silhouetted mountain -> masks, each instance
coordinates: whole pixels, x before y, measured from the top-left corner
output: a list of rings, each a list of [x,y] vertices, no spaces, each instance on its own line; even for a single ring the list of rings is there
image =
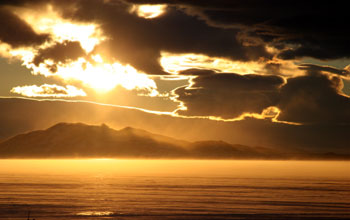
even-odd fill
[[[177,145],[178,141],[174,139],[168,138],[158,135],[154,135],[145,131],[132,128],[126,128],[118,131],[110,128],[104,124],[100,126],[92,126],[79,123],[75,124],[59,123],[45,130],[34,131],[25,134],[21,134],[7,140],[0,144],[0,157],[38,158],[57,157],[153,157],[169,157],[169,158],[182,156],[187,153],[183,148]]]
[[[333,153],[323,154],[306,154],[288,153],[264,147],[252,147],[241,145],[234,145],[221,141],[211,141],[189,142],[151,133],[144,130],[129,127],[119,130],[115,130],[104,124],[100,126],[93,126],[80,123],[71,124],[69,123],[59,123],[45,130],[40,130],[18,135],[4,141],[0,143],[0,157],[3,158],[105,158],[186,158],[209,159],[285,159],[296,158],[303,159],[307,158],[312,159],[348,159],[349,155],[338,155]]]

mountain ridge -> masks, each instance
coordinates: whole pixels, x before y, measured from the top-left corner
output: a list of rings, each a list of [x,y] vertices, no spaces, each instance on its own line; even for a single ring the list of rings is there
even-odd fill
[[[230,144],[223,141],[208,140],[202,141],[190,142],[152,133],[142,129],[128,127],[118,130],[112,129],[107,124],[95,125],[88,125],[81,123],[72,123],[60,122],[44,130],[38,130],[20,134],[4,140],[0,141],[0,158],[107,158],[150,158],[154,159],[158,158],[171,159],[294,159],[350,159],[349,155],[339,155],[331,152],[327,154],[301,154],[282,151],[275,149],[263,147],[253,147],[236,144]]]

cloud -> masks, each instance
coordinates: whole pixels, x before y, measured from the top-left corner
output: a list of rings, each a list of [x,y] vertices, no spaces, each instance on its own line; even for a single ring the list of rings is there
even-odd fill
[[[173,74],[180,74],[187,75],[195,69],[200,69],[204,71],[209,71],[241,74],[242,75],[249,74],[272,75],[270,74],[279,75],[283,75],[287,76],[294,75],[299,70],[298,66],[294,62],[277,59],[267,60],[263,59],[248,61],[243,61],[231,60],[227,58],[219,57],[212,57],[205,55],[201,54],[185,53],[176,54],[167,52],[162,52],[161,55],[160,63],[163,69],[167,72]]]
[[[48,34],[37,34],[30,25],[23,20],[18,17],[10,11],[0,7],[0,27],[1,25],[0,34],[0,42],[6,43],[10,45],[14,48],[28,46],[33,46],[42,44],[50,39]]]
[[[200,76],[205,75],[211,75],[217,73],[213,70],[202,69],[190,68],[192,69],[187,69],[180,72],[178,73],[181,75],[190,75],[194,76],[196,75]]]
[[[75,4],[80,2],[69,3],[61,1],[51,1],[50,4],[38,4],[34,6],[30,4],[23,4],[19,0],[14,7],[6,7],[9,13],[15,14],[32,26],[33,30],[41,34],[50,33],[50,40],[40,45],[17,49],[8,50],[0,45],[0,52],[10,58],[16,57],[22,61],[24,66],[31,70],[33,75],[42,75],[46,77],[50,77],[60,81],[65,84],[74,84],[78,83],[83,86],[94,89],[96,93],[105,93],[111,91],[118,86],[122,86],[128,90],[137,90],[141,95],[158,96],[156,83],[147,75],[143,72],[139,71],[129,64],[122,64],[116,60],[107,58],[101,53],[94,51],[95,47],[105,40],[105,36],[99,24],[94,20],[86,21],[63,17],[64,13],[69,13]],[[134,17],[136,17],[128,12],[124,12]],[[60,11],[60,6],[63,11]]]
[[[66,42],[79,42],[82,48],[88,53],[94,49],[96,45],[102,42],[105,38],[99,25],[94,21],[85,22],[68,19],[63,17],[63,11],[61,11],[53,4],[41,4],[34,6],[30,5],[26,5],[23,7],[18,7],[10,8],[9,10],[28,23],[37,33],[46,34],[50,34],[51,39],[47,44],[41,45],[40,49],[50,47],[58,43],[62,44]],[[64,4],[64,12],[67,13],[74,9],[74,5],[66,3],[68,4]]]
[[[198,116],[215,117],[223,119],[241,119],[247,116],[259,118],[273,118],[274,121],[299,124],[350,124],[350,97],[342,93],[343,85],[342,78],[345,70],[329,67],[305,64],[301,65],[301,69],[306,70],[306,75],[301,73],[299,76],[290,77],[285,80],[279,76],[269,75],[256,75],[252,74],[242,75],[231,73],[204,74],[195,76],[192,80],[190,85],[186,87],[181,87],[173,91],[176,97],[174,100],[180,103],[177,114],[187,116]]]
[[[86,93],[82,90],[70,85],[65,86],[65,87],[62,86],[45,84],[40,86],[35,85],[27,86],[20,86],[12,88],[11,92],[14,93],[19,94],[23,96],[30,97],[57,97],[55,98],[69,97],[86,96]]]
[[[240,0],[198,1],[182,0],[170,1],[144,0],[140,1],[128,0],[118,0],[64,1],[50,0],[51,8],[41,1],[34,6],[26,1],[6,1],[0,4],[13,5],[17,7],[1,7],[0,16],[12,18],[4,26],[12,33],[16,24],[30,36],[23,43],[20,38],[14,38],[11,45],[33,45],[22,58],[24,64],[36,74],[59,78],[65,83],[77,82],[100,91],[110,91],[120,85],[129,90],[144,90],[150,94],[157,95],[157,86],[151,75],[170,75],[177,74],[192,80],[191,86],[178,88],[174,92],[176,101],[180,102],[183,108],[178,109],[177,113],[190,116],[212,116],[230,119],[246,114],[261,114],[269,112],[279,112],[277,118],[284,121],[302,123],[321,123],[322,116],[331,123],[340,123],[342,117],[347,122],[346,112],[338,111],[327,105],[333,105],[347,110],[348,97],[341,93],[342,79],[349,76],[349,67],[343,69],[312,64],[295,65],[293,60],[279,60],[281,59],[295,59],[307,56],[323,59],[349,58],[348,34],[344,29],[342,20],[348,20],[347,7],[336,6],[313,1],[303,2],[299,1],[281,3],[277,1],[264,2],[253,0],[244,1]],[[166,9],[162,15],[149,20],[139,16],[131,10],[137,4],[167,4]],[[0,30],[0,36],[3,42],[10,41]],[[332,10],[339,12],[330,16],[322,16]],[[323,109],[311,110],[311,105],[318,106]],[[317,96],[317,92],[321,93],[321,98]],[[19,50],[12,50],[15,55]]]
[[[151,94],[156,95],[157,91],[157,86],[154,80],[147,75],[137,71],[136,69],[129,65],[123,65],[119,63],[104,63],[100,56],[92,56],[95,62],[90,62],[84,58],[80,58],[76,61],[63,65],[57,65],[56,72],[52,73],[46,64],[42,64],[37,67],[33,67],[34,73],[56,78],[61,80],[66,83],[75,82],[80,83],[84,86],[94,89],[97,93],[105,93],[110,91],[119,86],[120,86],[128,90],[142,91],[143,94]]]
[[[147,3],[147,1],[136,2],[117,0],[113,1],[77,1],[73,2],[59,1],[50,1],[52,8],[47,8],[46,4],[42,4],[40,13],[37,13],[40,3],[37,4],[34,11],[25,1],[17,1],[12,4],[19,5],[23,2],[22,8],[16,10],[16,14],[20,15],[38,31],[50,33],[54,41],[49,46],[40,49],[32,61],[37,65],[58,52],[67,58],[61,57],[55,61],[69,60],[71,56],[74,60],[79,54],[71,54],[74,42],[79,42],[86,53],[90,53],[101,55],[106,62],[111,63],[118,62],[124,65],[129,65],[143,73],[150,74],[168,74],[171,68],[164,64],[171,63],[172,57],[195,54],[195,59],[205,63],[209,59],[218,64],[216,70],[214,65],[212,70],[228,72],[247,72],[256,74],[265,73],[266,62],[271,59],[274,53],[261,43],[256,44],[252,43],[247,44],[241,41],[242,35],[241,25],[234,28],[225,28],[215,25],[208,25],[201,16],[191,14],[189,10],[197,7],[208,10],[216,4],[205,1],[194,6],[193,2],[179,1],[170,1],[164,14],[154,19],[143,19],[129,11],[136,7],[142,6],[142,2]],[[226,8],[226,6],[235,5],[224,1],[220,1],[221,6],[215,8]],[[49,68],[55,72],[56,67],[53,63]],[[191,68],[204,68],[196,66],[192,63]],[[76,46],[74,52],[81,53]],[[200,59],[200,56],[208,58],[206,60]],[[76,10],[66,10],[72,7]],[[174,71],[185,70],[180,68]],[[148,2],[153,4],[158,1]],[[157,4],[150,7],[158,7]],[[204,65],[208,70],[208,65]],[[227,67],[232,66],[236,68]]]
[[[281,94],[280,101],[277,106],[281,111],[278,117],[279,120],[313,124],[350,124],[350,98],[347,96],[340,93],[343,86],[342,81],[339,77],[332,77],[320,74],[310,75],[302,76],[288,79],[286,84],[281,89]]]
[[[307,56],[322,59],[327,59],[350,58],[350,48],[347,42],[350,36],[344,25],[345,21],[350,19],[346,2],[334,4],[312,0],[306,2],[301,0],[287,1],[282,2],[274,0],[270,1],[246,0],[233,1],[229,0],[209,1],[205,0],[201,1],[182,0],[172,1],[158,1],[150,0],[146,1],[126,0],[124,1],[142,4],[151,3],[156,4],[165,3],[182,8],[188,14],[203,20],[210,26],[225,29],[239,29],[241,34],[245,35],[242,39],[244,43],[255,45],[266,43],[274,45],[277,48],[282,49],[279,56],[284,59],[294,59]]]
[[[157,61],[162,57],[161,53],[165,51],[174,54],[193,53],[206,55],[210,57],[218,57],[230,59],[236,61],[256,61],[262,58],[269,60],[278,52],[281,59],[294,59],[307,56],[323,59],[333,59],[349,57],[349,49],[346,45],[349,37],[342,24],[348,17],[345,5],[331,5],[316,1],[305,2],[300,0],[282,4],[277,1],[262,2],[255,0],[233,2],[228,0],[212,1],[195,1],[185,0],[167,1],[147,0],[137,1],[133,0],[93,1],[58,1],[53,0],[49,2],[64,18],[73,22],[82,22],[99,24],[107,39],[95,48],[96,53],[104,54],[113,62],[118,61],[125,65],[129,64],[140,71],[150,74],[167,74]],[[129,12],[145,4],[154,9],[160,6],[167,7],[163,15],[152,19],[145,19]],[[6,1],[1,4],[10,4],[28,8],[32,6],[26,1]],[[332,9],[335,13],[330,16],[324,16]],[[266,46],[274,47],[276,51],[268,51]],[[38,1],[37,5],[42,4],[46,1]],[[155,12],[163,11],[159,7]],[[79,34],[84,37],[87,34]],[[83,49],[87,46],[82,44]],[[75,8],[69,11],[68,8]]]
[[[181,102],[187,109],[180,109],[176,112],[181,115],[194,116],[210,116],[219,117],[225,119],[230,119],[238,117],[245,113],[255,113],[260,114],[267,108],[275,105],[278,101],[279,93],[278,95],[279,87],[283,86],[284,80],[278,76],[263,76],[250,74],[246,75],[242,75],[231,73],[220,74],[206,75],[194,78],[190,86],[188,87],[182,87],[174,90],[174,94],[177,96],[176,101]]]
[[[38,74],[59,79],[64,83],[78,82],[85,86],[91,87],[99,91],[110,91],[119,84],[128,89],[145,90],[153,96],[157,95],[156,86],[153,80],[149,78],[144,74],[158,75],[168,75],[159,61],[164,51],[175,54],[189,53],[204,54],[208,57],[218,57],[240,61],[252,61],[271,56],[264,46],[259,45],[247,47],[243,46],[236,38],[238,31],[233,29],[227,30],[209,26],[204,22],[185,13],[180,9],[175,7],[168,7],[162,15],[152,19],[145,19],[129,11],[136,5],[119,1],[80,1],[70,2],[53,0],[46,4],[39,2],[34,6],[25,1],[16,1],[12,3],[17,7],[6,7],[7,11],[31,25],[32,30],[40,34],[50,34],[50,40],[35,47],[11,51],[11,55],[21,58],[24,65],[31,70],[33,74]],[[99,57],[102,62],[95,62],[94,57]],[[4,2],[8,5],[12,2]]]
[[[101,1],[82,1],[77,3],[79,6],[74,14],[66,15],[68,19],[74,19],[79,21],[92,22],[92,21],[100,23],[103,30],[108,39],[96,47],[95,51],[106,54],[106,57],[117,60],[125,64],[129,64],[137,69],[149,74],[167,74],[160,65],[158,61],[161,56],[161,52],[165,51],[173,53],[191,53],[204,54],[209,56],[224,57],[231,59],[243,61],[256,60],[262,57],[271,57],[271,54],[266,51],[265,47],[260,45],[248,47],[243,46],[236,38],[238,30],[232,29],[225,29],[208,26],[205,22],[185,13],[177,7],[168,7],[165,13],[161,16],[154,19],[147,19],[141,18],[129,12],[133,4],[126,4],[121,1],[112,1],[105,3]]]
[[[54,62],[55,63],[65,63],[69,61],[74,61],[78,59],[79,57],[83,57],[87,54],[85,52],[78,41],[65,41],[62,43],[56,43],[50,47],[42,49],[40,49],[34,58],[32,62],[37,66],[41,63],[42,63],[46,60],[50,60]]]

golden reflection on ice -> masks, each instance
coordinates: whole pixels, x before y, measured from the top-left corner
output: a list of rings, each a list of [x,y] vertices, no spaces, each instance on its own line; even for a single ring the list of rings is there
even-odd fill
[[[88,211],[84,212],[80,212],[75,215],[84,216],[106,216],[114,214],[112,213],[114,212],[106,211]]]

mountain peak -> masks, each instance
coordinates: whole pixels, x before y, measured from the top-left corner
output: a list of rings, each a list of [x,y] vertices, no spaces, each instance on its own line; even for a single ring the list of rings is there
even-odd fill
[[[79,127],[90,126],[92,125],[87,125],[83,123],[73,123],[61,122],[59,123],[58,123],[48,128],[47,130],[59,129],[63,128],[72,127]]]
[[[82,123],[74,123],[60,122],[48,128],[47,130],[56,130],[73,129],[92,129],[92,128],[97,129],[107,129],[114,130],[107,125],[108,124],[103,123],[100,125],[90,125]]]

